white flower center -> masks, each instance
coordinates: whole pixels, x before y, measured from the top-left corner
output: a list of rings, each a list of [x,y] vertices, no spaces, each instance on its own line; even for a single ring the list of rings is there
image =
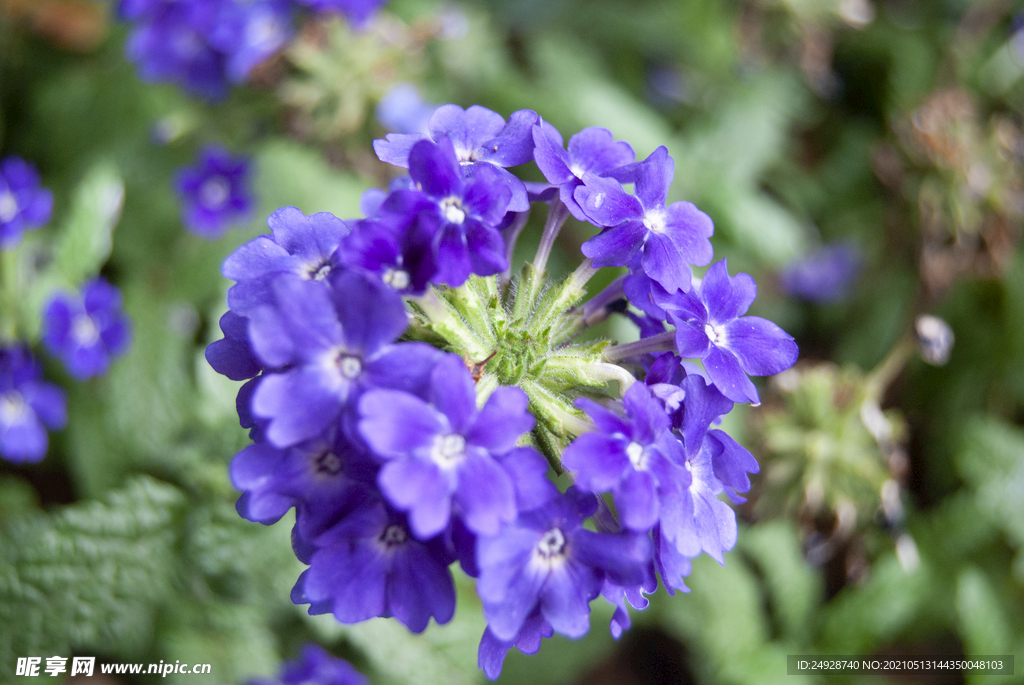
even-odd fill
[[[383,276],[383,282],[395,290],[402,290],[408,287],[410,283],[410,276],[407,271],[399,269],[387,269]]]
[[[19,208],[16,197],[8,190],[0,194],[0,222],[6,223],[14,219],[18,212]]]
[[[317,281],[322,281],[330,274],[331,268],[330,263],[313,263],[308,266],[305,273],[307,279]]]
[[[577,178],[582,180],[582,176],[586,173],[586,170],[579,166],[579,164],[574,164],[569,167],[570,172]]]
[[[20,422],[22,417],[27,409],[27,405],[19,392],[15,391],[10,391],[0,397],[0,423],[9,426]]]
[[[466,213],[461,206],[461,200],[453,196],[443,199],[440,205],[445,220],[453,224],[462,224],[465,220]]]
[[[359,358],[351,355],[343,354],[338,358],[337,363],[342,375],[349,380],[354,380],[360,376],[362,369],[362,364]]]
[[[396,525],[392,525],[386,528],[380,539],[385,545],[389,547],[400,545],[405,543],[408,537],[406,530],[402,526]]]
[[[663,233],[666,229],[666,215],[663,208],[657,208],[645,212],[643,223],[648,230],[657,233]]]
[[[537,545],[536,549],[540,556],[547,560],[561,555],[565,547],[565,539],[561,530],[556,528],[547,531]]]
[[[626,453],[635,468],[640,469],[644,467],[644,460],[643,458],[644,450],[643,446],[633,440],[626,448]]]
[[[456,434],[451,434],[436,437],[431,453],[432,459],[441,466],[450,466],[461,462],[465,457],[466,440],[463,436]]]
[[[86,313],[76,316],[73,322],[70,334],[73,340],[81,347],[89,347],[95,344],[100,338],[100,334],[93,320]]]
[[[725,336],[724,331],[716,327],[709,322],[705,324],[705,333],[712,344],[720,346],[725,343]]]
[[[220,176],[213,176],[204,181],[199,190],[200,203],[207,208],[213,210],[221,209],[226,203],[230,195],[230,185],[224,177]]]

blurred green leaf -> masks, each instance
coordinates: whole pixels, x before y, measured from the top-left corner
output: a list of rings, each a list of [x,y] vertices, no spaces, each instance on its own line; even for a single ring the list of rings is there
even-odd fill
[[[72,650],[92,649],[97,654],[108,654],[114,647],[121,656],[140,655],[152,637],[156,608],[170,595],[175,567],[176,518],[182,513],[184,499],[176,489],[148,478],[137,478],[124,489],[102,500],[70,506],[53,515],[38,515],[11,521],[0,533],[0,626],[18,626],[18,630],[0,630],[0,677],[9,678],[19,655],[70,655]]]

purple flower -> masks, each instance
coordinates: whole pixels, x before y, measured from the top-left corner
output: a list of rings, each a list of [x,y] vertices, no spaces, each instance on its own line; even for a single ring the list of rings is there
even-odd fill
[[[222,3],[214,26],[209,34],[209,43],[226,56],[225,68],[228,79],[234,83],[242,83],[255,67],[276,53],[291,39],[293,32],[290,1],[286,0],[230,0]]]
[[[34,229],[44,225],[49,221],[52,212],[53,200],[52,191],[41,187],[38,173],[33,165],[16,156],[10,156],[0,162],[0,249],[10,249],[18,244],[24,231]]]
[[[273,300],[271,289],[274,279],[283,274],[292,274],[306,280],[330,283],[329,276],[341,266],[336,252],[343,239],[350,231],[350,224],[326,212],[307,216],[295,207],[285,207],[277,210],[266,220],[273,234],[260,236],[236,249],[224,262],[222,272],[225,277],[238,282],[228,292],[228,305],[236,313],[245,316],[260,306],[268,304]]]
[[[663,536],[659,525],[652,530],[652,537],[654,545],[654,561],[658,574],[661,578],[669,595],[674,595],[676,589],[686,593],[690,592],[683,579],[691,574],[692,568],[691,558],[699,553],[699,548],[689,556],[681,553],[675,544]]]
[[[48,446],[47,428],[60,430],[66,423],[66,406],[64,392],[58,386],[41,381],[41,370],[26,347],[16,344],[0,349],[0,455],[12,462],[38,462],[45,456]]]
[[[507,207],[509,211],[523,212],[530,208],[526,185],[504,168],[526,163],[533,159],[532,127],[539,118],[532,110],[520,110],[513,113],[507,122],[497,113],[476,105],[464,110],[453,103],[437,108],[428,122],[429,136],[422,134],[388,134],[384,140],[374,140],[374,149],[381,160],[387,163],[411,169],[411,152],[416,144],[426,139],[439,143],[445,139],[450,140],[459,163],[467,174],[474,174],[481,168],[491,168],[512,193]]]
[[[369,681],[345,660],[333,656],[317,645],[307,644],[303,649],[301,658],[283,664],[280,681],[257,681],[249,685],[322,685],[369,685]]]
[[[536,163],[549,183],[559,186],[560,198],[575,218],[581,221],[589,220],[574,198],[574,190],[581,185],[584,175],[588,173],[600,176],[606,172],[634,162],[635,154],[629,143],[615,142],[612,133],[604,128],[592,127],[586,128],[570,138],[567,152],[563,147],[562,135],[547,122],[540,122],[533,127],[534,152]]]
[[[182,219],[187,229],[203,238],[214,239],[221,237],[233,224],[246,220],[253,210],[254,200],[250,187],[250,161],[244,157],[235,157],[222,148],[208,145],[202,152],[195,166],[183,168],[176,174],[175,187],[182,205]]]
[[[671,519],[662,520],[661,533],[674,543],[676,549],[682,556],[693,557],[703,551],[720,563],[724,564],[723,554],[735,545],[737,533],[735,512],[718,497],[725,491],[725,486],[715,474],[714,462],[721,459],[725,449],[723,444],[709,435],[698,453],[686,461],[686,467],[691,475],[691,482]],[[679,565],[678,559],[672,565]]]
[[[164,81],[177,83],[193,94],[212,99],[222,98],[227,92],[225,69],[226,56],[208,44],[207,37],[214,28],[223,0],[162,0],[148,3],[129,2],[122,5],[122,14],[140,21],[130,35],[125,48],[129,60],[137,64],[141,78],[145,81]]]
[[[677,202],[665,206],[674,171],[674,162],[663,145],[657,149],[645,160],[619,171],[616,177],[635,182],[636,196],[629,195],[615,178],[606,178],[593,174],[584,174],[584,185],[576,188],[574,197],[591,221],[608,228],[582,245],[583,255],[592,258],[594,267],[627,265],[637,253],[642,255],[640,262],[643,271],[670,292],[681,289],[688,290],[690,283],[689,264],[704,266],[711,261],[714,252],[708,238],[714,233],[711,219],[690,202]]]
[[[783,290],[790,296],[819,303],[834,302],[846,298],[860,271],[862,261],[860,251],[852,244],[841,243],[824,246],[798,260],[791,262],[779,276]]]
[[[627,604],[638,610],[646,609],[650,601],[644,596],[655,593],[658,586],[656,577],[654,573],[654,562],[647,564],[647,576],[642,583],[632,586],[623,586],[606,579],[602,587],[601,595],[616,607],[610,623],[610,631],[614,639],[619,639],[623,631],[627,630],[632,626]]]
[[[772,322],[756,316],[743,316],[756,297],[756,284],[750,276],[742,273],[733,278],[729,276],[725,259],[715,264],[708,270],[696,292],[677,292],[657,299],[657,304],[666,311],[670,322],[675,326],[675,344],[679,355],[685,358],[701,359],[710,378],[725,397],[737,402],[759,403],[758,391],[746,374],[764,376],[778,373],[792,366],[798,357],[798,348],[792,337]]]
[[[118,289],[100,277],[83,284],[81,295],[59,292],[48,301],[43,318],[43,343],[51,354],[60,358],[71,375],[79,380],[105,374],[112,359],[124,353],[130,345],[130,322],[122,312],[122,295]]]
[[[400,296],[380,283],[353,272],[342,272],[332,275],[332,287],[286,273],[273,280],[274,305],[261,306],[252,313],[249,326],[249,339],[259,361],[270,368],[282,368],[282,372],[263,375],[252,396],[252,414],[268,421],[264,436],[274,446],[284,448],[316,436],[342,417],[342,411],[353,404],[364,387],[382,387],[416,391],[423,385],[441,352],[423,343],[391,344],[407,327],[407,316]]]
[[[420,221],[418,212],[390,211],[390,203],[385,202],[377,218],[359,221],[355,225],[352,232],[345,240],[340,255],[347,265],[374,274],[393,289],[404,294],[418,295],[423,294],[437,271],[432,245],[436,230],[436,223],[427,221]]]
[[[344,14],[349,21],[358,26],[363,24],[388,0],[295,0],[317,11],[339,13]]]
[[[360,433],[376,454],[387,461],[380,471],[378,484],[391,505],[408,512],[412,531],[421,539],[433,537],[448,527],[453,504],[470,530],[479,534],[496,534],[502,523],[514,520],[516,515],[516,493],[512,478],[493,457],[513,450],[518,438],[534,426],[534,417],[527,412],[528,398],[520,388],[502,387],[495,390],[481,409],[477,410],[475,383],[460,357],[448,354],[433,370],[428,391],[429,403],[409,393],[387,390],[369,390],[360,401]]]
[[[522,512],[514,523],[504,526],[496,536],[480,536],[477,543],[477,560],[480,573],[477,583],[477,591],[483,603],[490,631],[497,640],[505,642],[515,641],[535,608],[554,630],[571,638],[579,638],[589,630],[589,602],[598,595],[606,577],[624,586],[643,583],[646,566],[651,558],[650,537],[630,533],[610,534],[595,533],[582,527],[583,520],[594,512],[597,504],[594,495],[584,495],[571,488],[567,493],[530,512]]]
[[[670,430],[671,422],[663,407],[644,384],[636,383],[625,393],[623,400],[626,416],[622,416],[586,398],[577,399],[576,405],[584,410],[594,422],[597,430],[581,435],[565,449],[561,463],[574,472],[576,485],[583,491],[598,493],[611,491],[623,526],[627,529],[642,532],[650,530],[659,519],[663,506],[679,497],[682,490],[688,487],[690,479],[683,465],[684,457],[683,446]]]
[[[484,165],[474,169],[468,177],[463,174],[450,140],[443,139],[437,144],[426,141],[416,143],[409,155],[410,175],[422,191],[395,191],[389,201],[395,207],[404,207],[403,211],[416,214],[418,222],[431,222],[431,226],[421,230],[434,231],[433,244],[438,272],[434,277],[434,281],[454,287],[462,285],[471,273],[483,276],[493,275],[508,268],[504,242],[497,228],[504,217],[508,206],[510,192],[507,185],[501,182],[495,166]],[[429,198],[431,205],[425,205],[422,196]]]
[[[378,468],[371,456],[336,429],[330,429],[324,435],[283,450],[266,443],[253,444],[240,451],[232,460],[230,472],[233,485],[243,492],[236,506],[242,518],[265,524],[276,523],[292,506],[297,506],[299,531],[304,539],[313,539],[365,498],[364,493],[368,487],[372,488]]]
[[[380,100],[376,108],[376,117],[379,123],[387,130],[403,134],[421,134],[429,132],[428,123],[437,106],[423,100],[415,85],[408,83],[399,83],[392,87]]]
[[[441,536],[422,543],[411,534],[404,517],[378,500],[371,499],[326,531],[307,543],[313,550],[309,560],[310,568],[303,572],[291,594],[296,604],[311,603],[310,614],[331,613],[342,623],[354,623],[378,616],[393,616],[414,632],[423,632],[432,616],[439,623],[445,623],[453,617],[455,606],[455,589],[448,567],[454,558]]]

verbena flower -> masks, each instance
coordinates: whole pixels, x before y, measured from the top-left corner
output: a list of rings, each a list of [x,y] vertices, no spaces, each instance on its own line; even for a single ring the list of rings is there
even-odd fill
[[[122,311],[122,296],[120,290],[100,277],[83,284],[81,295],[62,292],[55,294],[46,305],[43,317],[43,342],[50,353],[61,359],[70,374],[79,380],[105,374],[112,359],[126,353],[131,341],[130,322]]]
[[[45,455],[48,448],[47,429],[61,429],[66,423],[66,407],[65,394],[59,387],[41,380],[41,371],[28,349],[18,344],[0,348],[0,455],[12,462],[39,462]]]
[[[291,0],[121,0],[120,17],[136,23],[125,46],[128,58],[137,64],[142,80],[176,83],[192,94],[212,100],[223,98],[227,94],[230,84],[243,82],[255,67],[281,50],[295,32],[292,21],[293,7]]]
[[[341,266],[338,248],[351,229],[351,225],[326,212],[307,216],[295,207],[283,207],[268,216],[267,223],[272,231],[271,235],[262,235],[236,249],[224,262],[222,272],[225,277],[238,282],[228,290],[228,306],[237,314],[246,315],[256,308],[272,301],[271,285],[276,277],[282,274],[292,274],[303,279],[329,283],[328,276]]]
[[[559,187],[559,197],[575,218],[581,221],[590,220],[575,200],[574,192],[583,182],[584,175],[589,173],[600,176],[607,172],[634,162],[635,154],[631,146],[623,141],[615,142],[612,133],[606,129],[597,127],[586,128],[570,138],[567,151],[563,149],[563,140],[561,134],[547,122],[541,122],[533,127],[533,138],[535,145],[535,161],[548,182]]]
[[[630,533],[615,534],[597,533],[582,527],[583,520],[593,514],[597,505],[595,496],[569,491],[537,509],[521,513],[514,523],[506,525],[497,535],[478,538],[477,559],[480,572],[477,585],[490,631],[499,641],[513,641],[536,608],[555,631],[572,638],[580,638],[589,628],[589,602],[597,596],[606,577],[624,586],[643,582],[644,568],[651,558],[650,538]]]
[[[303,543],[308,547],[310,568],[302,573],[291,595],[295,603],[310,603],[310,614],[332,613],[339,622],[353,623],[380,616],[393,616],[414,632],[423,632],[432,616],[439,623],[445,623],[453,617],[455,608],[455,589],[448,566],[455,559],[441,536],[428,541],[420,541],[412,534],[404,517],[377,499],[369,497],[364,504],[317,537]]]
[[[436,109],[428,122],[429,134],[391,134],[374,141],[374,149],[381,161],[410,169],[410,153],[418,142],[428,139],[438,143],[445,139],[450,141],[458,161],[466,174],[473,175],[483,168],[492,168],[511,193],[508,205],[508,211],[520,212],[529,210],[529,201],[525,183],[504,169],[523,164],[533,159],[532,127],[539,118],[532,110],[519,110],[511,115],[507,123],[501,115],[480,106],[473,106],[465,110],[449,103]]]
[[[303,650],[300,658],[282,664],[280,679],[259,679],[249,682],[248,685],[369,685],[369,681],[345,660],[333,656],[317,645],[307,644]]]
[[[689,486],[690,477],[683,467],[683,446],[671,431],[671,422],[663,407],[655,400],[645,385],[638,383],[632,386],[622,399],[626,415],[622,416],[586,398],[577,399],[577,406],[585,410],[598,429],[579,436],[564,452],[562,463],[574,472],[576,485],[582,490],[595,493],[612,492],[623,527],[639,532],[649,531],[659,519],[662,507],[679,498],[681,490]]]
[[[750,275],[742,274],[730,278],[725,260],[715,264],[707,271],[697,292],[678,292],[658,298],[656,303],[667,312],[669,321],[676,326],[675,337],[677,351],[682,357],[701,359],[710,378],[724,395],[735,402],[759,402],[757,390],[747,375],[773,375],[793,365],[799,352],[793,339],[774,323],[759,317],[744,315],[756,297],[756,285]]]
[[[722,496],[739,503],[759,465],[748,451],[716,426],[737,401],[758,401],[747,374],[777,373],[796,361],[796,343],[773,323],[744,315],[755,295],[752,278],[729,276],[724,263],[713,265],[701,282],[691,280],[690,265],[711,262],[711,219],[688,203],[666,204],[674,166],[664,147],[637,164],[629,146],[598,127],[579,132],[564,150],[560,134],[527,109],[507,120],[485,108],[445,105],[433,112],[426,134],[393,134],[374,143],[380,159],[408,168],[410,174],[360,198],[363,219],[349,221],[282,208],[269,219],[272,232],[240,247],[224,264],[224,274],[235,281],[221,325],[225,337],[206,349],[212,367],[243,384],[237,399],[239,419],[256,443],[236,454],[231,471],[243,517],[270,524],[294,506],[293,551],[309,566],[293,590],[293,600],[345,623],[392,615],[416,633],[454,614],[455,593],[449,566],[456,561],[476,582],[487,623],[477,659],[488,678],[497,678],[509,648],[533,654],[555,632],[577,639],[589,629],[590,602],[600,595],[615,606],[609,630],[617,638],[631,623],[629,608],[643,609],[659,583],[684,593],[693,558],[705,552],[720,562],[737,541],[736,514]],[[558,232],[571,213],[605,228],[583,251],[588,258],[563,282],[546,281],[546,264]],[[537,255],[514,279],[508,265],[532,202],[551,203]],[[641,329],[641,341],[619,345],[575,341],[586,328],[614,314],[629,316]],[[601,266],[629,266],[629,271],[584,303],[585,284]],[[535,160],[549,182],[525,184],[504,168]],[[576,484],[561,494],[549,473],[569,470]],[[611,493],[615,514],[603,503],[602,493]]]
[[[473,380],[460,357],[449,355],[437,363],[432,373],[426,401],[408,393],[388,390],[369,390],[360,401],[360,433],[376,454],[387,460],[379,475],[380,489],[393,506],[408,513],[412,530],[422,540],[438,535],[449,525],[453,504],[469,529],[478,534],[496,534],[502,523],[512,521],[516,515],[516,493],[512,479],[493,456],[512,451],[518,438],[533,427],[534,419],[527,411],[528,398],[519,388],[498,388],[478,411]]]
[[[38,173],[33,165],[16,156],[11,156],[0,161],[0,250],[13,248],[19,243],[24,231],[39,228],[48,222],[52,213],[53,199],[51,191],[41,186]]]
[[[248,219],[254,206],[254,199],[250,186],[251,165],[247,158],[233,156],[224,149],[216,146],[208,146],[202,152],[196,164],[181,170],[177,173],[174,184],[182,206],[182,220],[188,230],[204,238],[213,239],[221,237],[232,225]]]
[[[582,246],[583,254],[593,259],[595,266],[626,266],[636,254],[641,253],[640,266],[644,272],[669,292],[690,287],[689,265],[703,266],[711,262],[713,252],[709,239],[713,232],[712,220],[690,202],[677,202],[665,207],[674,171],[674,162],[663,146],[655,150],[648,158],[617,173],[619,178],[635,183],[636,195],[628,195],[616,178],[606,178],[592,173],[583,175],[584,185],[575,189],[574,196],[583,211],[594,223],[608,228]]]
[[[428,133],[428,121],[438,106],[431,103],[424,101],[415,85],[408,83],[399,83],[392,87],[379,101],[375,111],[378,122],[388,131],[405,134]]]
[[[378,283],[350,271],[332,275],[333,288],[328,289],[324,284],[285,273],[273,282],[274,303],[257,308],[250,317],[249,336],[255,355],[265,365],[282,371],[264,375],[252,393],[252,414],[268,420],[265,438],[276,447],[287,447],[318,435],[341,417],[344,409],[352,407],[361,391],[371,387],[417,389],[426,381],[440,352],[422,343],[392,344],[408,325],[400,296]]]

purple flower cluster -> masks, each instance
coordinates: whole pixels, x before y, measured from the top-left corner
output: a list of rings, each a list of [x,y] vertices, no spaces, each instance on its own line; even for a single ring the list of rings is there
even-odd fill
[[[632,148],[604,129],[589,128],[571,137],[566,149],[557,130],[527,109],[505,117],[483,108],[443,105],[430,118],[426,133],[392,134],[374,144],[381,160],[409,169],[388,191],[371,191],[362,199],[364,218],[348,220],[283,207],[268,218],[271,233],[242,246],[224,262],[229,310],[220,321],[224,337],[207,347],[207,359],[218,372],[245,383],[239,392],[238,415],[254,440],[230,465],[242,517],[269,525],[295,507],[294,551],[307,566],[291,597],[345,623],[391,615],[416,632],[453,617],[456,594],[449,566],[456,561],[475,579],[488,626],[480,645],[479,664],[489,678],[497,677],[509,648],[532,654],[555,632],[577,639],[589,630],[590,602],[600,595],[617,606],[610,630],[617,636],[631,624],[627,606],[642,609],[659,584],[683,592],[692,559],[703,552],[720,561],[737,539],[736,515],[722,496],[739,503],[759,465],[750,453],[714,425],[738,402],[759,401],[750,376],[776,374],[796,362],[797,345],[776,325],[746,313],[757,292],[750,275],[730,276],[724,261],[713,265],[696,285],[689,268],[711,263],[712,220],[690,203],[668,201],[674,163],[664,146],[637,163]],[[508,270],[510,250],[532,202],[551,204],[534,271],[542,272],[551,241],[569,214],[602,230],[582,248],[588,260],[567,283],[602,266],[626,266],[630,271],[582,307],[540,315],[540,332],[504,336],[515,308],[503,301],[496,275]],[[570,343],[539,340],[624,309],[623,298],[643,313],[626,312],[641,324],[642,340],[591,354],[581,347],[546,367],[536,356]],[[444,331],[467,326],[495,342],[506,385],[480,382],[480,362]],[[562,416],[575,440],[565,439],[556,455],[541,437]],[[521,282],[512,295],[556,302],[566,286],[529,288]],[[549,183],[527,185],[507,169],[533,160]],[[549,465],[539,451],[572,474],[575,485],[562,493],[548,477]],[[571,404],[549,410],[545,372]],[[478,307],[461,315],[443,305],[485,292]],[[627,388],[621,398],[594,399],[612,376]],[[522,349],[500,349],[505,340],[533,342]]]
[[[11,156],[0,161],[0,250],[12,249],[19,243],[24,231],[39,228],[48,222],[52,213],[53,199],[52,193],[48,189],[41,187],[38,173],[33,165],[16,156]]]
[[[229,85],[243,82],[257,65],[275,55],[294,35],[294,14],[304,6],[317,11],[341,13],[356,23],[364,23],[385,0],[120,0],[119,11],[121,17],[135,23],[125,48],[129,59],[137,64],[143,80],[177,83],[191,93],[211,99],[218,99],[226,95]]]
[[[368,685],[369,681],[345,660],[333,656],[317,645],[307,643],[300,658],[283,664],[279,679],[261,679],[250,681],[247,685]]]

